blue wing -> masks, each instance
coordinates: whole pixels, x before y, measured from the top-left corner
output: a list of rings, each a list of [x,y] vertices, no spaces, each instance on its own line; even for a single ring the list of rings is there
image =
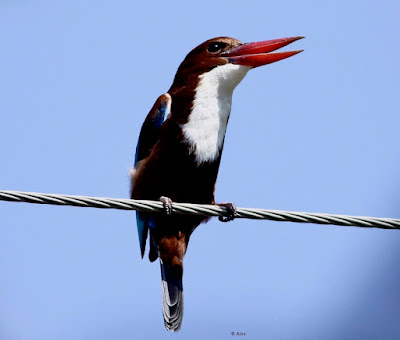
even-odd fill
[[[159,140],[161,126],[165,122],[169,115],[171,110],[171,96],[167,93],[159,97],[150,111],[143,125],[139,137],[136,149],[135,160],[134,164],[136,168],[137,163],[149,156],[154,146]],[[136,213],[137,225],[142,258],[144,254],[146,241],[149,227],[154,227],[153,219],[151,215],[147,213],[137,211]]]

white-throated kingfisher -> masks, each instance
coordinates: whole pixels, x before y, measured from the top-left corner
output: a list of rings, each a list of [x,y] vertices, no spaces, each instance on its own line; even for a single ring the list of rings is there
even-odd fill
[[[223,148],[226,129],[230,114],[233,91],[250,69],[278,61],[294,55],[302,51],[297,51],[270,53],[303,37],[295,37],[248,43],[244,43],[232,38],[220,37],[206,41],[191,51],[178,68],[174,81],[168,92],[159,97],[150,111],[142,126],[136,150],[135,165],[131,173],[131,199],[162,200],[166,213],[158,213],[137,212],[137,222],[142,258],[144,254],[146,241],[149,232],[149,258],[152,263],[159,257],[161,267],[164,323],[167,330],[178,331],[181,326],[183,315],[183,288],[182,284],[183,260],[191,234],[200,223],[207,221],[207,217],[170,214],[172,201],[179,202],[206,204],[215,204],[214,197],[215,186]],[[236,208],[233,203],[221,203],[227,208],[228,214],[221,221],[233,220]]]

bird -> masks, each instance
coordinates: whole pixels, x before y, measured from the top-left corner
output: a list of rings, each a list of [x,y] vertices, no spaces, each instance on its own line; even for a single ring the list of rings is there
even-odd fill
[[[226,207],[226,215],[219,218],[222,222],[234,220],[236,209],[234,203],[216,203],[214,197],[216,181],[221,160],[227,126],[231,110],[232,95],[235,88],[242,80],[249,70],[296,55],[303,50],[270,53],[302,38],[299,36],[248,43],[243,43],[237,39],[226,37],[219,37],[208,40],[191,50],[180,65],[169,90],[158,98],[145,119],[140,132],[136,149],[134,166],[131,170],[131,184],[130,195],[132,199],[160,200],[164,208],[164,213],[136,212],[136,218],[142,259],[145,252],[147,238],[149,233],[149,259],[152,263],[159,258],[161,270],[162,288],[162,307],[165,329],[176,332],[180,330],[183,317],[183,259],[186,252],[191,234],[199,224],[208,221],[210,217],[171,214],[173,202],[181,202],[203,204],[217,204]]]

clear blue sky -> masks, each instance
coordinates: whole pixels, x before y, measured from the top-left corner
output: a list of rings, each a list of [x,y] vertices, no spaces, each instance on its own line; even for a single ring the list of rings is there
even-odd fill
[[[168,89],[178,66],[190,49],[207,39],[225,34],[246,42],[301,35],[307,36],[289,47],[306,50],[300,55],[250,72],[236,90],[216,192],[217,201],[235,201],[237,206],[400,218],[399,2],[395,1],[340,2],[336,1],[210,1],[192,2],[74,1],[2,1],[0,5],[0,104],[1,115],[0,154],[0,189],[128,198],[129,185],[128,170],[132,164],[139,128],[156,98]],[[182,330],[177,334],[168,333],[163,327],[159,265],[140,258],[134,212],[0,202],[0,339],[206,339],[232,339],[231,332],[246,332],[246,339],[293,339],[400,338],[400,232],[395,231],[244,220],[223,224],[215,219],[195,230],[184,262],[185,315]]]

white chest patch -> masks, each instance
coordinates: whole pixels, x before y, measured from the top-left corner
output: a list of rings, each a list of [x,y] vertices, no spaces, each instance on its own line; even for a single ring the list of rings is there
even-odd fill
[[[196,162],[199,165],[205,162],[211,162],[217,159],[222,149],[231,108],[232,97],[233,91],[250,69],[250,67],[230,64],[226,64],[217,67],[199,77],[200,79],[196,91],[191,114],[187,123],[181,126],[185,139],[189,146],[190,152],[195,154]]]

